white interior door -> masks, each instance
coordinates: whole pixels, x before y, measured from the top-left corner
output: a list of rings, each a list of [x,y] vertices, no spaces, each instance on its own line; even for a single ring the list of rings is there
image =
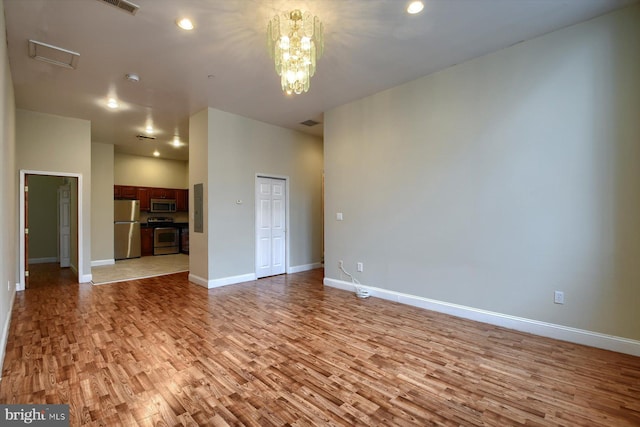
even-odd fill
[[[58,187],[59,225],[59,251],[60,266],[61,268],[70,267],[71,249],[71,200],[70,187],[68,184]]]
[[[285,273],[286,264],[286,181],[282,179],[258,177],[256,184],[256,277],[258,278]]]

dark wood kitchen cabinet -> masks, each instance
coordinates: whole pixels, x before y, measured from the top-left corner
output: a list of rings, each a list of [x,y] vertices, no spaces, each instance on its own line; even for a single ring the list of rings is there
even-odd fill
[[[122,185],[114,185],[114,199],[136,199],[140,201],[140,212],[148,212],[151,206],[150,199],[176,199],[176,211],[181,212],[188,212],[188,189],[176,189],[149,187],[126,186]]]
[[[128,199],[132,200],[137,198],[137,187],[130,186],[114,185],[114,199]]]
[[[149,256],[153,255],[153,237],[154,239],[153,232],[153,228],[149,228],[143,227],[145,228],[141,228],[141,256]]]
[[[145,212],[149,211],[150,207],[150,189],[146,187],[137,187],[137,198],[140,202],[140,211]]]
[[[176,190],[174,189],[160,188],[150,188],[150,198],[155,199],[176,199]]]
[[[188,226],[186,227],[181,227],[180,232],[180,252],[185,254],[189,254],[189,230]]]
[[[186,189],[177,189],[176,192],[176,210],[180,212],[187,212],[188,210],[188,190]]]

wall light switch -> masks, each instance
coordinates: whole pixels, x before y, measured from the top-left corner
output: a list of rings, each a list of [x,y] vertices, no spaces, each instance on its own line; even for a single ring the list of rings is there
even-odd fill
[[[343,220],[343,213],[339,212],[340,213],[336,213],[336,220],[341,221]]]

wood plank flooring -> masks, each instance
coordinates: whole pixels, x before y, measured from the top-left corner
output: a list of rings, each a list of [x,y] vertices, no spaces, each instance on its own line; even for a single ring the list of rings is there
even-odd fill
[[[640,358],[524,334],[374,298],[360,300],[350,293],[322,286],[322,269],[209,290],[188,283],[186,273],[99,286],[71,284],[64,281],[17,293],[0,387],[0,403],[69,403],[72,425],[113,426],[227,426],[386,425],[409,426],[640,426]]]

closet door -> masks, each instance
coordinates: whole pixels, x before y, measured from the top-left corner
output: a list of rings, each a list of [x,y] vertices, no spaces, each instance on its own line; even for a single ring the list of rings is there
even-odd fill
[[[258,278],[285,273],[286,265],[286,193],[286,181],[282,179],[258,177],[256,183],[256,277]]]

